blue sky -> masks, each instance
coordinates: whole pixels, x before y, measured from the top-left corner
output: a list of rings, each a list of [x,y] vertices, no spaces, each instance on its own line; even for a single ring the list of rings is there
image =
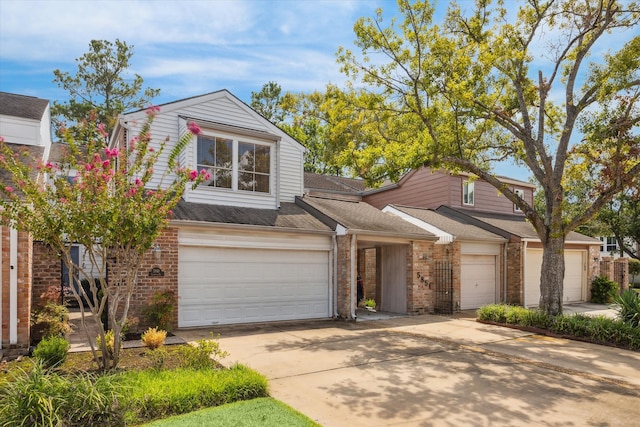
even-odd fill
[[[345,80],[334,60],[338,46],[351,47],[354,39],[353,25],[360,16],[373,17],[378,6],[385,10],[385,17],[394,14],[397,8],[395,0],[322,0],[154,1],[58,1],[0,0],[0,91],[36,96],[44,99],[64,101],[66,94],[52,82],[54,68],[75,73],[75,59],[87,51],[90,39],[122,40],[135,47],[130,70],[144,77],[146,87],[161,88],[161,94],[154,102],[159,104],[226,88],[245,102],[268,81],[277,81],[285,91],[306,92],[324,88],[328,82],[341,85]],[[500,174],[524,180],[528,177],[527,171],[504,164],[495,170]],[[449,2],[440,0],[436,10],[443,12]],[[459,0],[460,5],[470,4],[472,0]]]

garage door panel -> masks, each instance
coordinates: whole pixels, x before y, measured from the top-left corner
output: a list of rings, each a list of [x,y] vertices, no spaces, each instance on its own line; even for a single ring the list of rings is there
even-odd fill
[[[563,283],[563,303],[584,301],[584,288],[586,273],[583,268],[586,255],[586,251],[580,250],[565,250],[565,277]],[[527,253],[525,281],[525,304],[528,306],[538,306],[540,298],[540,278],[542,265],[543,253],[542,249],[528,249]]]
[[[496,257],[492,255],[462,255],[461,268],[461,309],[474,309],[487,304],[495,303],[496,285]]]
[[[317,318],[329,318],[329,253],[325,251],[306,251],[202,247],[182,246],[180,250],[179,277],[179,326],[183,327],[222,324]]]

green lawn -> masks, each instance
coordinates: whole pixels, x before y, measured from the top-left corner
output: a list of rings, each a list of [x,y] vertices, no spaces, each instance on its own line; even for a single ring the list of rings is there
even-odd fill
[[[291,427],[315,427],[320,426],[312,420],[279,401],[269,398],[258,398],[251,400],[238,402],[159,420],[145,425],[145,427],[191,427],[220,426],[247,427],[256,426],[267,427],[271,426],[278,427],[284,426]]]

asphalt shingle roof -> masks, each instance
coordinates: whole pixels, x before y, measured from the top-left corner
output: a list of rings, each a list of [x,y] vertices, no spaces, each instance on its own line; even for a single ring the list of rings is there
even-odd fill
[[[358,179],[335,176],[315,174],[316,173],[304,172],[304,188],[313,189],[357,194],[365,190],[366,186],[363,180]]]
[[[409,237],[428,240],[436,240],[436,236],[394,215],[386,213],[364,202],[358,201],[348,201],[317,197],[306,196],[295,200],[304,207],[306,205],[320,214],[354,232],[364,232],[374,234],[395,235],[399,237]]]
[[[426,223],[434,226],[452,235],[457,239],[468,240],[495,241],[505,241],[505,238],[473,225],[464,223],[445,216],[431,209],[423,208],[417,208],[395,205],[390,205],[394,208]]]
[[[261,226],[316,231],[331,231],[327,226],[300,207],[293,203],[281,203],[280,210],[262,209],[193,203],[181,200],[174,210],[173,219],[178,220],[213,223],[236,224]]]
[[[0,92],[0,115],[4,115],[17,117],[36,120],[41,120],[50,101],[34,97],[15,94],[4,92]]]

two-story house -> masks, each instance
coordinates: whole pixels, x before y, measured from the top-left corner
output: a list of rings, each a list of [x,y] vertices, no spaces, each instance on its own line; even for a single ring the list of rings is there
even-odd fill
[[[223,324],[338,317],[354,319],[357,300],[356,244],[385,246],[385,273],[388,277],[383,307],[404,313],[429,311],[424,292],[418,288],[414,263],[408,266],[407,259],[421,256],[436,239],[432,234],[361,202],[304,196],[303,167],[305,147],[226,90],[211,93],[161,105],[152,125],[151,134],[160,141],[169,136],[169,146],[186,134],[190,123],[196,123],[202,131],[182,153],[179,160],[182,167],[209,171],[211,179],[192,190],[188,190],[174,212],[167,229],[147,257],[138,277],[138,291],[133,297],[131,315],[139,315],[155,291],[171,290],[178,294],[177,327],[209,326]],[[147,119],[145,110],[121,115],[112,135],[111,144],[125,149]],[[154,168],[158,177],[164,174],[166,165],[161,163]],[[428,277],[429,269],[425,267],[421,273]],[[161,185],[159,178],[152,185]]]
[[[435,171],[425,167],[406,174],[398,183],[385,185],[378,189],[363,193],[363,200],[381,209],[395,213],[424,227],[435,227],[455,236],[457,224],[476,227],[503,239],[502,248],[498,249],[500,239],[480,238],[472,245],[468,243],[461,245],[461,308],[473,308],[481,302],[490,302],[492,291],[491,283],[495,277],[494,300],[529,306],[538,306],[540,297],[540,276],[542,261],[542,244],[532,225],[528,223],[520,210],[489,183],[466,174],[452,174],[442,171]],[[590,297],[589,284],[598,271],[599,240],[573,232],[567,236],[565,247],[565,259],[564,302],[587,301]],[[533,202],[535,186],[526,182],[500,177],[498,178],[531,205]],[[436,213],[456,222],[448,225],[433,218]],[[463,296],[477,289],[481,295],[473,301]],[[473,230],[467,237],[481,237],[479,233]]]
[[[32,237],[27,233],[21,232],[9,227],[0,227],[0,357],[27,353],[30,342],[30,318],[33,277],[32,262],[34,257]],[[51,145],[50,118],[49,100],[3,92],[0,92],[0,135],[14,152],[27,152],[30,158],[44,160],[48,158]],[[5,170],[0,170],[0,182],[7,186],[12,186],[12,176]],[[36,173],[34,167],[34,178]]]

